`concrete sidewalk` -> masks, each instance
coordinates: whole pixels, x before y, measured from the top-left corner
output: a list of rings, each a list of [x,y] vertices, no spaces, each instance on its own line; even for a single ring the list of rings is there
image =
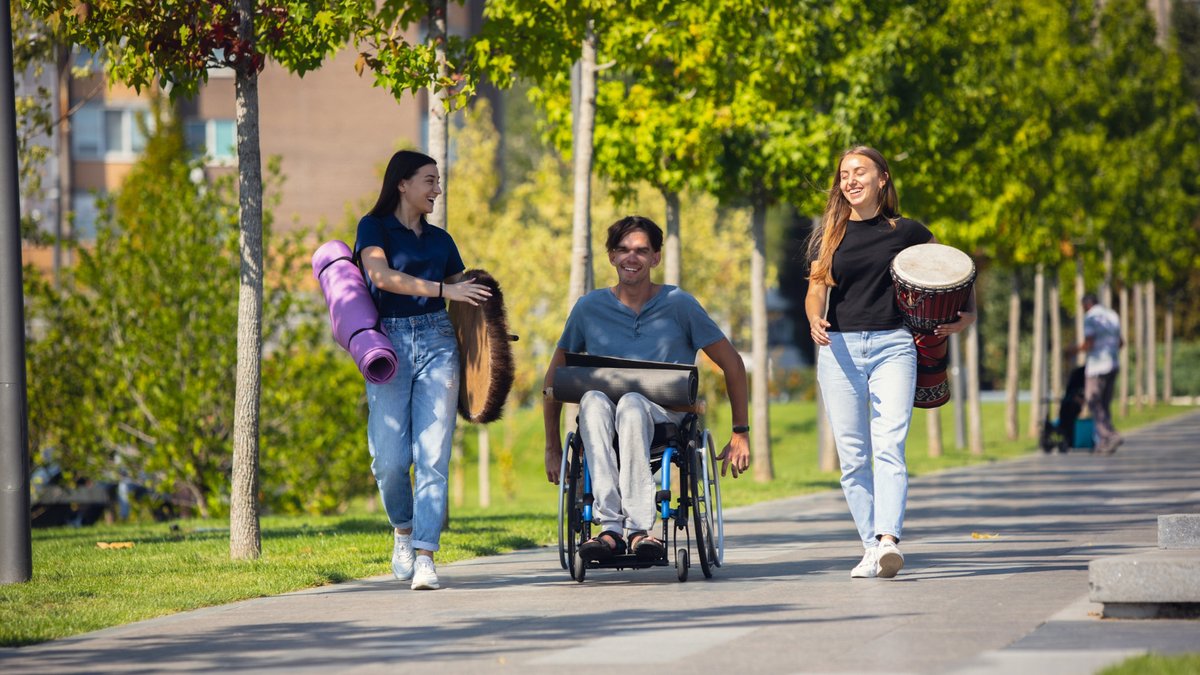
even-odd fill
[[[1200,621],[1120,621],[1099,619],[1099,606],[1088,603],[1088,561],[1099,557],[1156,548],[1158,514],[1200,512],[1200,414],[1192,414],[1133,433],[1115,456],[1042,455],[946,472],[912,481],[905,535],[906,567],[895,580],[851,580],[848,572],[862,554],[841,492],[828,492],[726,511],[726,564],[708,581],[695,566],[688,583],[679,583],[670,567],[636,571],[590,571],[582,585],[570,580],[554,549],[531,550],[440,567],[445,590],[416,593],[387,576],[175,615],[0,654],[0,671],[11,673],[211,671],[314,672],[438,672],[607,673],[613,666],[668,673],[732,672],[995,673],[1088,673],[1137,653],[1200,651]]]

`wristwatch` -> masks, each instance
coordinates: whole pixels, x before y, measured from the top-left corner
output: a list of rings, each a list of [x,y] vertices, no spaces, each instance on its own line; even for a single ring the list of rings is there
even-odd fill
[[[732,431],[734,434],[747,433],[751,430],[749,425],[735,425],[732,427]]]

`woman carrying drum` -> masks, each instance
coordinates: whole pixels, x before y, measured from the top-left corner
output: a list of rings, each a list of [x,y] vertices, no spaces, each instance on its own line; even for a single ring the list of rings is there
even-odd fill
[[[905,443],[912,415],[918,361],[913,337],[898,308],[890,264],[897,253],[909,247],[935,241],[931,231],[921,223],[899,216],[897,193],[885,159],[876,149],[858,145],[841,155],[822,219],[809,238],[810,282],[805,304],[813,341],[818,347],[817,376],[842,467],[841,485],[865,549],[862,560],[851,570],[851,578],[895,577],[905,561],[899,549],[907,492]],[[973,292],[956,321],[937,326],[935,335],[947,335],[965,330],[975,320]]]

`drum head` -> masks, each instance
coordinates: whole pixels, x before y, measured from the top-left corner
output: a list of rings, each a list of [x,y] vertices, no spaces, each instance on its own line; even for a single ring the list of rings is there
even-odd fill
[[[463,274],[492,289],[492,297],[477,307],[460,301],[448,303],[450,319],[455,329],[459,350],[461,370],[458,412],[464,419],[476,423],[487,423],[498,419],[514,379],[514,365],[503,302],[503,297],[494,278],[481,270],[469,270]]]
[[[971,258],[966,254],[953,247],[934,243],[928,243],[908,247],[894,257],[892,267],[896,276],[916,288],[934,290],[957,287],[973,279],[975,272],[975,266]]]

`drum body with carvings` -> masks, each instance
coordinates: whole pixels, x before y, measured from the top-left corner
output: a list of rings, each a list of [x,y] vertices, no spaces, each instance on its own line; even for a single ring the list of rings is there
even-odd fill
[[[968,302],[976,274],[975,265],[969,256],[953,247],[931,243],[909,247],[896,255],[891,266],[897,305],[907,326],[913,331],[917,354],[917,378],[914,407],[935,408],[949,401],[947,336],[934,336],[934,329],[939,325],[959,320],[958,313]]]

